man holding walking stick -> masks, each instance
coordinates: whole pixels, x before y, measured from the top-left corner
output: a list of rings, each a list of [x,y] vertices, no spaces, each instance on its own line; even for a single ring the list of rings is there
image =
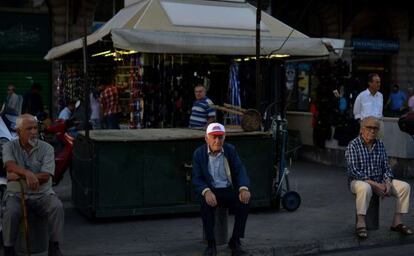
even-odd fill
[[[7,172],[8,182],[6,194],[3,202],[4,206],[3,219],[3,239],[5,255],[10,256],[16,255],[14,246],[17,239],[19,227],[19,223],[24,212],[21,205],[26,205],[29,214],[34,213],[38,216],[45,216],[48,218],[49,238],[49,256],[58,256],[62,255],[59,247],[59,243],[62,239],[64,218],[64,213],[63,206],[60,200],[52,189],[52,175],[54,175],[55,166],[54,157],[54,150],[52,146],[44,141],[38,140],[38,126],[36,118],[28,113],[17,117],[16,127],[20,139],[13,140],[3,145],[3,161]],[[22,202],[21,184],[24,186],[24,204]]]

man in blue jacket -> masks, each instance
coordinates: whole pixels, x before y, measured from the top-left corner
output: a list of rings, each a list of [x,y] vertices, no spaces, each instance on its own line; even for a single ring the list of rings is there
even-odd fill
[[[244,237],[245,227],[248,215],[248,208],[251,195],[249,189],[249,180],[245,168],[241,162],[234,146],[229,144],[224,144],[225,136],[225,130],[224,126],[218,123],[210,123],[207,128],[205,138],[206,144],[196,149],[193,156],[193,161],[192,180],[195,190],[201,201],[201,215],[208,243],[204,255],[217,255],[216,245],[214,235],[214,215],[216,207],[224,207],[234,209],[235,219],[233,233],[228,245],[232,251],[232,255],[245,255],[246,253],[241,247],[240,238]]]

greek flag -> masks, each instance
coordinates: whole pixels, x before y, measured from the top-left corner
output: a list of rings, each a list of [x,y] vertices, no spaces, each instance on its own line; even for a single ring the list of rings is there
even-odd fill
[[[239,63],[233,62],[230,67],[229,85],[230,99],[230,104],[241,107],[240,92],[239,68]],[[235,114],[229,114],[229,118],[231,123],[236,125],[240,125],[240,116]]]

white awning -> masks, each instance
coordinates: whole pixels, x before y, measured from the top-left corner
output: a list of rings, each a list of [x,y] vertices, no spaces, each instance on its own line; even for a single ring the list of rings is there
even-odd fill
[[[255,31],[255,18],[256,8],[247,3],[239,2],[202,0],[142,0],[121,10],[101,28],[87,37],[87,44],[92,45],[110,34],[114,47],[118,48],[153,53],[213,54],[234,55],[255,55],[256,42]],[[327,56],[329,52],[323,40],[319,38],[310,38],[262,11],[261,34],[261,54],[266,55],[278,49],[275,53],[282,54],[288,54],[292,56]],[[56,47],[52,48],[45,57],[46,61],[55,59],[82,48],[82,40],[78,39]]]
[[[178,32],[150,31],[140,31],[124,29],[116,29],[112,30],[113,47],[129,50],[135,50],[141,52],[166,53],[178,53],[189,54],[193,53],[204,54],[233,55],[255,55],[255,38],[250,36],[222,35],[194,33]],[[328,51],[320,38],[289,38],[282,49],[277,51],[287,38],[267,37],[261,37],[261,55],[267,55],[271,53],[280,54],[286,54],[294,56],[319,56],[328,55]]]

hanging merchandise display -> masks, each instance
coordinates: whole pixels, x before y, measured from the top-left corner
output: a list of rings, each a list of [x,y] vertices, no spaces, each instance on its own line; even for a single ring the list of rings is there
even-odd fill
[[[63,61],[58,64],[60,65],[59,70],[57,77],[56,83],[57,95],[58,111],[64,108],[68,101],[77,101],[84,102],[85,92],[85,87],[83,82],[82,63],[78,62],[70,61]],[[112,63],[104,63],[90,63],[89,67],[88,76],[89,85],[94,89],[98,90],[99,84],[102,76],[112,71]]]
[[[91,56],[89,66],[89,84],[91,88],[99,96],[102,89],[102,81],[109,77],[114,83],[118,91],[118,102],[121,110],[120,121],[120,129],[160,128],[179,127],[188,127],[188,122],[194,98],[194,86],[201,83],[206,87],[208,96],[215,102],[228,102],[235,106],[241,106],[241,94],[239,72],[239,63],[227,58],[212,56],[173,54],[154,54],[118,51],[114,50],[96,54]],[[59,109],[63,108],[68,100],[83,100],[84,96],[82,65],[74,61],[61,61],[56,85],[59,105]],[[240,117],[236,115],[230,117],[232,125],[240,125]],[[218,116],[221,120],[227,116]],[[221,86],[228,83],[228,86]]]
[[[141,128],[142,126],[144,108],[143,91],[143,68],[140,54],[130,57],[130,73],[129,80],[130,87],[129,89],[130,93],[129,112],[130,110],[129,117],[129,128],[134,129]]]
[[[58,71],[59,70],[56,82],[57,98],[57,103],[59,107],[60,110],[61,108],[61,107],[65,105],[65,100],[64,87],[64,83],[65,77],[64,68],[62,63],[60,63],[59,67]]]
[[[229,78],[229,98],[230,104],[234,106],[241,107],[240,92],[239,68],[239,64],[233,61],[230,67]],[[240,116],[235,114],[229,113],[225,114],[231,123],[229,124],[240,125]]]

